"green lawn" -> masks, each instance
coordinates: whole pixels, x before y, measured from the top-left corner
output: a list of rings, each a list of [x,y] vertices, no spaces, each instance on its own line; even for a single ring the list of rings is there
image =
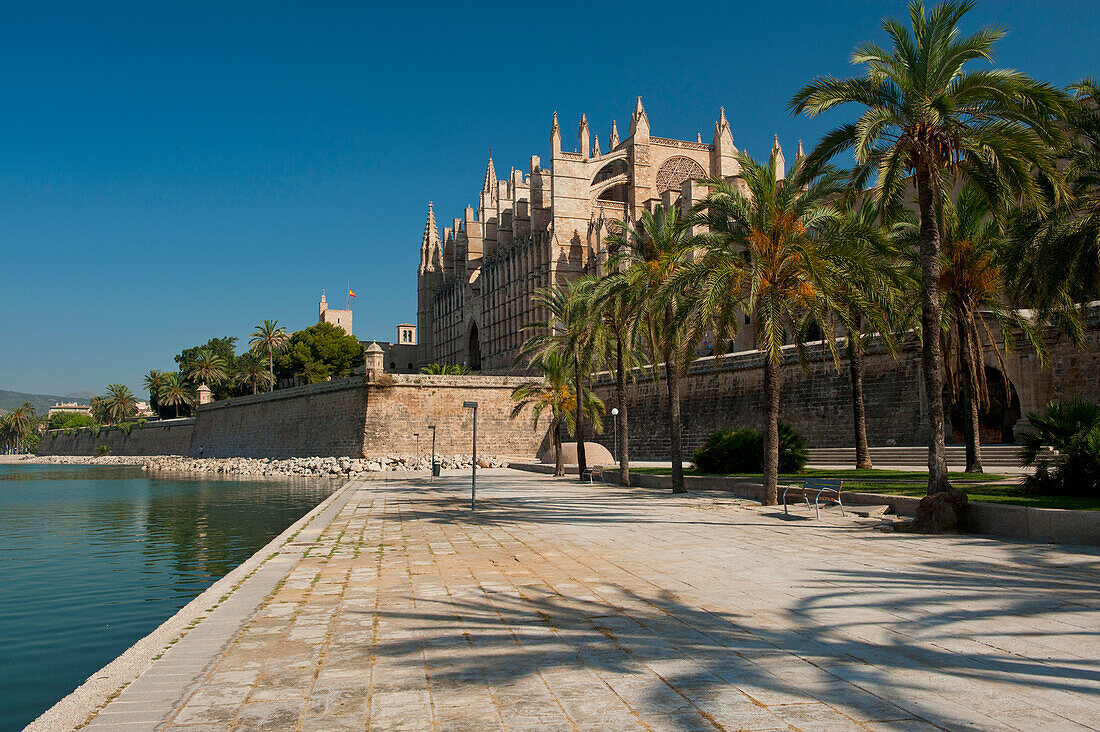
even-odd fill
[[[1052,508],[1082,510],[1100,510],[1100,498],[1061,496],[1033,496],[1024,494],[1020,484],[1000,485],[988,485],[999,481],[1012,480],[1014,476],[995,474],[974,474],[959,472],[950,472],[949,477],[953,485],[966,493],[971,501],[1011,504],[1043,508]],[[844,480],[844,489],[850,491],[912,496],[924,496],[927,472],[875,469],[865,470],[851,469],[837,470],[815,469],[810,468],[801,474],[782,474],[779,478],[780,485],[799,483],[807,477],[834,477]],[[667,475],[671,472],[670,468],[635,468],[632,472]],[[762,474],[742,474],[725,476],[750,480],[762,480]],[[691,469],[685,469],[685,475],[706,475]]]

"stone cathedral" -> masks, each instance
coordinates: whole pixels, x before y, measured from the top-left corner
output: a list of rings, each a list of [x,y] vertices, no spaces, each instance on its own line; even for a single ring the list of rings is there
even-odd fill
[[[740,171],[730,126],[721,109],[711,144],[654,137],[640,97],[631,116],[627,136],[621,139],[613,120],[605,153],[582,114],[576,152],[564,150],[556,112],[552,124],[550,165],[544,168],[539,156],[531,156],[528,173],[512,169],[505,180],[499,180],[490,156],[476,209],[469,206],[440,233],[430,201],[418,269],[418,328],[420,340],[420,363],[443,362],[468,365],[473,371],[513,371],[520,346],[532,333],[523,327],[547,319],[531,298],[537,288],[566,283],[584,272],[595,271],[607,256],[604,244],[614,221],[632,222],[658,204],[689,207],[706,195],[695,179],[707,177],[737,178]],[[773,151],[782,166],[782,153],[776,139]]]

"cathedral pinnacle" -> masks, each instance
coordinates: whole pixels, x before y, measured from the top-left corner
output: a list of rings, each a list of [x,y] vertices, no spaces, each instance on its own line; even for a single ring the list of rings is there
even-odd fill
[[[778,140],[778,136],[776,133],[771,156],[771,157],[775,164],[776,180],[781,180],[785,178],[785,161],[781,147]]]
[[[490,193],[494,191],[496,187],[497,179],[490,147],[490,153],[488,161],[487,168],[483,185],[483,192]]]
[[[631,118],[630,133],[632,136],[642,131],[647,138],[649,134],[649,122],[640,97],[638,96],[636,102],[636,106]]]
[[[441,268],[441,255],[439,245],[439,235],[433,208],[433,202],[429,201],[428,214],[422,239],[420,272],[435,271]]]
[[[609,139],[609,150],[614,150],[620,144],[619,135],[617,129],[617,125],[615,120],[612,121],[611,131]]]
[[[594,134],[594,146],[593,157],[599,157],[602,153],[600,147],[598,134]]]

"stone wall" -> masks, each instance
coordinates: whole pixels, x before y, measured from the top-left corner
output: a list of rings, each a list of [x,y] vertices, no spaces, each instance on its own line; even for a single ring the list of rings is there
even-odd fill
[[[686,461],[710,433],[727,428],[763,428],[763,358],[757,350],[713,358],[697,359],[681,382],[682,439]],[[1083,343],[1079,348],[1057,331],[1049,330],[1044,338],[1050,359],[1044,368],[1032,349],[1019,337],[1014,348],[999,358],[992,350],[985,353],[985,364],[1005,373],[1018,397],[1021,415],[1016,429],[1024,428],[1028,412],[1041,411],[1048,401],[1077,397],[1100,403],[1100,307],[1089,309]],[[780,418],[802,433],[808,447],[851,447],[853,443],[851,388],[847,360],[841,357],[839,373],[831,358],[817,350],[803,367],[793,347],[787,347],[783,358]],[[912,335],[903,340],[896,358],[874,343],[865,356],[864,388],[869,443],[873,446],[927,444],[928,418],[926,414],[919,342]],[[628,386],[631,457],[640,460],[667,460],[669,444],[667,428],[667,384],[642,376]],[[614,385],[605,375],[594,388],[610,410],[615,404]],[[606,432],[596,440],[612,448],[614,426],[606,419]]]
[[[212,457],[258,457],[279,458],[317,456],[365,457],[415,454],[419,432],[421,454],[431,451],[430,423],[437,425],[437,452],[441,454],[471,453],[472,411],[461,406],[466,401],[478,401],[478,453],[483,456],[531,458],[538,453],[546,429],[533,430],[529,410],[511,419],[511,389],[523,380],[513,377],[386,374],[368,383],[361,377],[277,390],[269,394],[233,398],[199,406],[194,418],[136,427],[128,437],[117,429],[105,429],[94,439],[85,429],[72,436],[61,430],[46,433],[39,454],[92,455],[100,445],[107,445],[113,455],[175,454]]]
[[[186,418],[135,426],[128,435],[117,428],[103,428],[98,435],[93,437],[87,429],[71,432],[64,430],[50,430],[43,435],[39,453],[45,455],[93,455],[99,447],[105,445],[112,455],[131,456],[161,454],[186,454],[191,442],[195,419]]]

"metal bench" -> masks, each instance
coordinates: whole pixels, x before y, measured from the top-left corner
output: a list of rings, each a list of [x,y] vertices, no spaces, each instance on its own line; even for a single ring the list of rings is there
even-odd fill
[[[590,484],[594,484],[595,479],[599,479],[602,483],[606,483],[604,476],[604,466],[599,465],[586,468],[581,475],[582,482],[585,478],[589,479]]]
[[[788,485],[784,490],[783,494],[784,514],[789,515],[787,500],[787,492],[792,489],[801,489],[803,498],[808,508],[811,508],[810,495],[814,495],[813,507],[816,513],[816,517],[820,519],[820,504],[822,500],[839,505],[841,509],[842,515],[846,516],[840,495],[842,489],[843,481],[839,479],[825,478],[807,478],[801,487],[795,484]]]

